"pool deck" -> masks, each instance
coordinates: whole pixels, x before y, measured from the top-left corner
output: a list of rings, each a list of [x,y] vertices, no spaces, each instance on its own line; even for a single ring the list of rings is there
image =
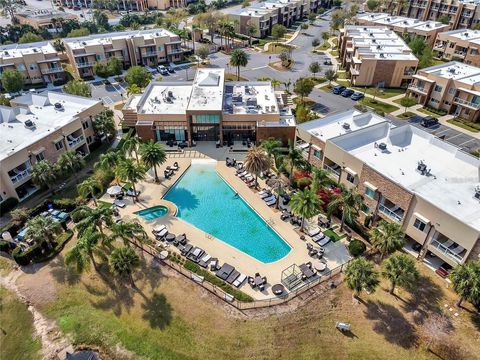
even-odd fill
[[[240,272],[248,276],[252,276],[257,272],[267,277],[268,284],[263,292],[253,289],[245,282],[239,289],[258,300],[273,297],[270,287],[281,282],[281,274],[284,269],[294,264],[298,265],[313,260],[308,255],[306,247],[306,241],[301,240],[299,234],[290,223],[285,222],[280,219],[281,212],[266,205],[261,198],[240,179],[235,174],[235,170],[226,166],[224,161],[218,161],[217,170],[220,176],[237,191],[242,198],[290,245],[291,251],[283,258],[273,263],[263,263],[199,229],[185,221],[170,214],[161,218],[148,222],[133,213],[136,211],[158,205],[162,205],[165,201],[161,199],[168,190],[181,176],[191,164],[191,158],[185,158],[169,157],[167,163],[159,169],[158,173],[162,174],[165,167],[175,161],[179,163],[180,169],[172,178],[167,180],[162,177],[160,184],[155,184],[152,177],[138,184],[136,189],[142,191],[136,204],[130,199],[125,200],[127,205],[124,209],[120,209],[120,214],[125,218],[139,221],[152,238],[152,229],[156,226],[162,224],[166,225],[169,231],[177,235],[185,233],[190,243],[203,249],[213,257],[217,257],[222,265],[225,261],[232,265]],[[340,241],[336,243],[330,243],[325,246],[326,251],[324,257],[327,263],[327,269],[332,269],[344,263],[350,259],[344,244]],[[100,200],[112,202],[111,198],[107,195]],[[179,251],[172,245],[166,248],[171,251]]]

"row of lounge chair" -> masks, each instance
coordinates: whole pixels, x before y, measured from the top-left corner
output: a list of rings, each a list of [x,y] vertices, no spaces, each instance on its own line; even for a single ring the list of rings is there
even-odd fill
[[[309,230],[308,234],[314,242],[318,244],[320,246],[325,246],[331,239],[322,232],[320,228],[319,229],[318,227],[311,230]]]
[[[238,288],[242,285],[247,278],[248,277],[244,274],[243,274],[238,271],[231,265],[227,263],[224,263],[216,272],[216,276],[228,283]]]
[[[175,174],[175,170],[176,172],[179,168],[178,162],[173,162],[175,163],[171,166],[167,166],[165,170],[164,171],[164,176],[167,180],[168,179]]]
[[[258,194],[267,205],[270,206],[275,205],[277,202],[277,196],[272,193],[267,189],[262,189]]]

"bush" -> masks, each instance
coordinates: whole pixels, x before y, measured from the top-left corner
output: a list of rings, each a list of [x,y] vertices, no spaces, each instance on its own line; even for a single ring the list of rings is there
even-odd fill
[[[56,245],[52,250],[47,251],[47,252],[42,254],[40,253],[35,253],[33,257],[32,258],[32,262],[35,263],[39,263],[47,261],[51,259],[56,256],[56,255],[62,251],[65,245],[73,236],[73,231],[69,230],[57,236],[56,240],[55,240],[57,244]]]
[[[9,198],[8,198],[1,203],[0,204],[0,216],[4,216],[6,214],[11,210],[18,204],[18,200],[15,198],[11,197]]]
[[[309,25],[307,23],[303,23],[301,26],[301,29],[305,30],[308,29]]]
[[[351,241],[348,246],[349,251],[352,256],[357,257],[364,253],[366,249],[366,245],[361,241],[357,239],[355,239]]]
[[[32,246],[26,250],[22,251],[21,247],[17,246],[12,252],[12,256],[14,260],[18,265],[23,266],[29,265],[33,258],[40,255],[42,250],[39,246]]]
[[[316,38],[313,40],[312,41],[312,47],[316,47],[320,45],[320,40]]]
[[[305,177],[295,180],[295,183],[296,187],[302,190],[310,185],[312,181],[311,179],[307,177]]]
[[[0,240],[0,251],[7,252],[7,253],[10,252],[10,243],[4,240]]]

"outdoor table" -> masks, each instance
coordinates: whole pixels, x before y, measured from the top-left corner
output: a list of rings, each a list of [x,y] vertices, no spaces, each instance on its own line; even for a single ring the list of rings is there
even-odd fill
[[[303,264],[299,266],[299,267],[303,274],[308,278],[309,278],[315,275],[313,271],[305,264]]]
[[[166,235],[165,239],[170,242],[174,240],[175,240],[176,236],[174,234],[170,233]]]
[[[256,276],[254,280],[255,281],[255,285],[257,286],[261,286],[259,285],[263,284],[263,280],[262,277],[258,276]]]
[[[313,264],[313,266],[316,270],[321,272],[325,270],[327,266],[326,265],[326,264],[320,261],[315,261]]]
[[[280,284],[276,284],[272,286],[272,290],[273,294],[277,295],[281,295],[284,291],[284,286]]]

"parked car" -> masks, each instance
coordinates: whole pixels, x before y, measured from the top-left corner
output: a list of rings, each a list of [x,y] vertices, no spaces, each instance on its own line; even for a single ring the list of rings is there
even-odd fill
[[[160,65],[159,67],[158,65],[158,70],[161,75],[168,75],[169,73],[167,69],[164,65]]]
[[[169,73],[175,73],[175,70],[172,68],[174,67],[168,66],[166,68]]]
[[[444,278],[448,277],[449,273],[452,268],[453,267],[449,264],[445,262],[435,271],[440,277]]]
[[[350,98],[353,100],[357,101],[362,99],[363,97],[364,99],[364,94],[360,92],[354,92],[351,96]]]
[[[324,60],[323,64],[326,65],[331,66],[332,64],[331,60],[327,58],[327,59]]]
[[[349,97],[353,95],[354,91],[355,90],[349,89],[345,89],[345,90],[341,92],[341,96],[345,97]]]
[[[438,124],[439,120],[431,116],[427,116],[422,119],[421,124],[424,127],[429,128]]]
[[[203,38],[197,41],[200,43],[209,44],[212,42],[207,38]]]
[[[333,87],[332,92],[337,95],[342,93],[346,88],[345,86],[341,85],[337,85]]]

